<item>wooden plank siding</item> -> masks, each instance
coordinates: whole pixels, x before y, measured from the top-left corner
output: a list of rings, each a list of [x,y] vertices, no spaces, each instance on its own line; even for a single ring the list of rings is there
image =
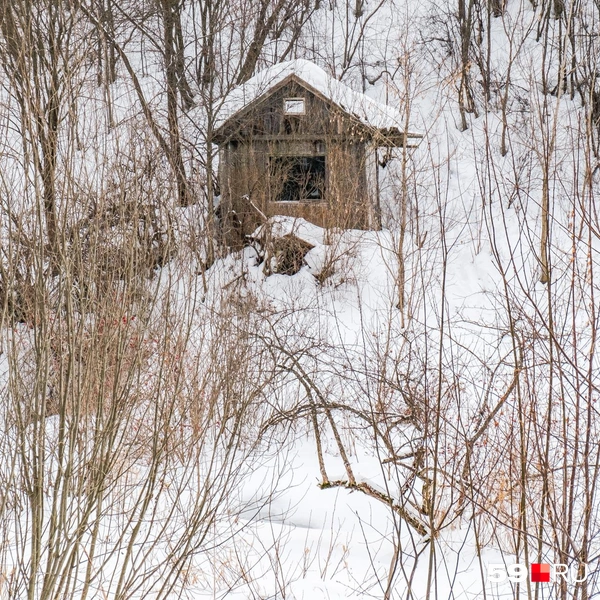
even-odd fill
[[[218,133],[221,200],[220,210],[223,233],[228,245],[240,246],[244,236],[250,234],[267,217],[278,215],[301,217],[319,226],[366,229],[377,229],[381,228],[378,201],[376,153],[368,129],[338,108],[293,79],[274,89],[270,95],[241,111],[228,120]],[[323,199],[289,202],[276,201],[281,189],[281,180],[273,175],[270,160],[291,156],[302,157],[324,156],[326,173]],[[305,98],[305,115],[284,115],[283,106],[285,98]]]

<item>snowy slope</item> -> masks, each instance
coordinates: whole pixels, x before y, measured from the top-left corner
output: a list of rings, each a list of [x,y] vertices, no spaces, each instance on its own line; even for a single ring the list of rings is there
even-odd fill
[[[6,326],[0,342],[1,456],[2,564],[0,598],[25,598],[34,541],[42,541],[32,598],[38,598],[50,559],[63,562],[68,598],[104,598],[436,598],[574,598],[575,584],[491,583],[489,565],[589,562],[588,598],[597,597],[600,548],[598,477],[600,367],[597,354],[599,252],[597,126],[577,90],[543,92],[542,76],[555,83],[560,59],[572,41],[558,20],[550,18],[541,33],[542,11],[527,0],[508,0],[504,17],[489,19],[489,39],[485,11],[476,14],[482,33],[469,66],[477,113],[466,113],[467,130],[461,130],[459,29],[454,4],[401,2],[365,3],[365,16],[354,20],[350,3],[323,3],[303,31],[293,60],[273,65],[278,39],[267,42],[256,77],[219,100],[218,123],[292,73],[362,120],[378,127],[402,126],[406,109],[415,129],[425,134],[419,148],[404,158],[399,149],[381,170],[384,231],[326,231],[301,220],[275,218],[267,225],[272,238],[292,233],[313,245],[295,275],[271,274],[260,244],[220,256],[205,270],[207,232],[199,225],[204,207],[172,208],[174,183],[125,72],[110,87],[110,112],[94,79],[82,88],[74,164],[81,173],[79,196],[93,199],[141,197],[155,202],[172,231],[177,255],[153,271],[136,300],[121,305],[118,294],[107,318],[78,313],[71,282],[49,277],[49,291],[62,290],[68,301],[40,326],[34,321]],[[51,392],[35,386],[38,355],[48,356],[45,368],[66,374],[74,353],[84,382],[88,358],[105,345],[103,385],[112,388],[114,356],[125,356],[136,407],[95,445],[104,417],[31,419],[19,422],[22,406]],[[127,48],[160,132],[168,137],[160,52],[138,52],[136,32]],[[181,121],[191,182],[202,191],[206,115],[201,100]],[[3,122],[3,195],[26,189],[26,179],[16,167],[20,141],[7,113]],[[113,463],[99,502],[93,505],[88,473],[102,474],[97,457],[113,444]],[[24,474],[42,449],[43,499],[33,512]],[[543,205],[548,200],[550,283],[540,283]],[[401,207],[406,206],[403,259],[405,282],[403,315],[398,308]],[[575,18],[590,13],[590,32],[598,24],[592,3],[568,4]],[[83,332],[75,353],[61,311]],[[77,491],[64,486],[66,473],[83,472]],[[484,94],[480,65],[489,65],[490,95]],[[198,18],[190,8],[184,34],[191,36]],[[50,557],[51,521],[61,533]],[[244,42],[238,31],[228,51],[235,53]],[[40,532],[33,534],[32,514],[42,515]],[[578,28],[575,45],[591,40]],[[66,219],[86,214],[80,204]],[[186,46],[190,61],[199,46]],[[554,40],[543,53],[544,35]],[[64,459],[64,439],[73,452]]]

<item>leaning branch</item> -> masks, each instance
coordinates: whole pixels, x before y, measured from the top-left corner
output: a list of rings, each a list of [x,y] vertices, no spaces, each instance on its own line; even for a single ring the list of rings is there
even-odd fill
[[[335,487],[342,487],[351,490],[356,490],[380,501],[387,505],[422,536],[430,538],[431,533],[428,527],[403,507],[395,502],[393,498],[377,490],[365,482],[357,483],[352,483],[348,481],[339,480],[331,482],[319,484],[320,489],[327,489]]]

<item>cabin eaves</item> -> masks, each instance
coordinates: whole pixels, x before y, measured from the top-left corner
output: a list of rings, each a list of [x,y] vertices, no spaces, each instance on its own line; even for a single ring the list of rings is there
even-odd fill
[[[293,81],[300,85],[319,98],[342,111],[347,117],[363,127],[378,146],[403,146],[414,147],[422,135],[403,131],[403,116],[397,109],[379,102],[363,94],[356,92],[341,82],[328,75],[323,69],[308,61],[299,59],[275,65],[259,73],[244,84],[232,90],[223,104],[214,139],[219,144],[236,136],[237,127],[255,107],[278,90]]]

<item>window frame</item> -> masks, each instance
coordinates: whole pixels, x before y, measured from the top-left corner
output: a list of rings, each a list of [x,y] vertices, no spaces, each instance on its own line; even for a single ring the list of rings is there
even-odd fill
[[[306,99],[303,97],[289,97],[283,99],[283,114],[286,116],[304,116],[306,113]],[[287,104],[288,102],[292,102],[301,103],[302,109],[301,111],[297,111],[289,110]]]
[[[270,202],[286,204],[302,203],[309,204],[318,204],[326,201],[327,174],[327,159],[325,154],[300,154],[296,155],[273,155],[269,157],[269,178],[279,175],[276,170],[276,165],[281,165],[288,161],[293,170],[295,160],[297,165],[302,160],[310,161],[313,165],[320,164],[319,168],[314,170],[314,175],[307,180],[304,190],[311,192],[318,189],[319,194],[318,198],[306,197],[307,195],[292,199],[286,199],[282,198],[286,188],[286,184],[289,179],[292,179],[292,186],[296,186],[301,191],[301,185],[293,181],[293,175],[287,177],[285,181],[281,183],[281,189],[277,197],[269,197]],[[307,169],[306,174],[311,173],[311,169]],[[302,165],[299,170],[302,174]],[[316,180],[321,176],[321,181]]]

